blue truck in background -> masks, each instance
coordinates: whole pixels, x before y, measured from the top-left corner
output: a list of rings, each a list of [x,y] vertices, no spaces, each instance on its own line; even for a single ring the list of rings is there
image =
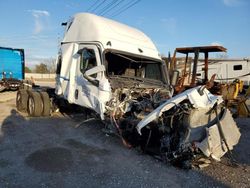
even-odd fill
[[[4,47],[0,47],[0,92],[6,90],[17,90],[20,86],[24,77],[24,69],[25,63],[24,54],[24,50],[22,49],[17,49]]]

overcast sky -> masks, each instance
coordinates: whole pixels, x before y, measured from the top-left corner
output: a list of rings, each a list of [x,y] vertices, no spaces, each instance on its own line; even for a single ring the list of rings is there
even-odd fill
[[[25,48],[26,62],[29,65],[37,63],[44,58],[56,57],[58,49],[58,43],[62,39],[63,31],[61,23],[67,21],[71,16],[78,12],[86,12],[86,11],[107,17],[140,29],[145,33],[153,40],[161,54],[167,55],[169,50],[172,53],[176,47],[204,45],[222,45],[228,49],[227,55],[232,58],[239,58],[250,57],[250,0],[149,0],[51,0],[0,0],[0,18],[1,22],[0,31],[0,46],[18,48]],[[125,8],[131,5],[128,9]]]

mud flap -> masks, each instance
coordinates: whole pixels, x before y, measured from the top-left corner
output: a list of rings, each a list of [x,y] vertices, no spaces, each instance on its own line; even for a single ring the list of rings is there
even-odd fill
[[[202,142],[197,144],[197,146],[207,157],[211,157],[216,160],[220,162],[220,158],[229,150],[232,150],[234,146],[238,143],[241,135],[237,126],[229,110],[227,109],[226,109],[221,119],[220,118],[220,123],[215,124],[212,126],[208,128],[206,128],[206,137]]]

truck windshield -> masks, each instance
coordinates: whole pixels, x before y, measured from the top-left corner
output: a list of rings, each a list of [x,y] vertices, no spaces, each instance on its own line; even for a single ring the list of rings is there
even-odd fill
[[[131,57],[126,55],[108,52],[109,53],[106,53],[105,57],[107,61],[108,69],[108,75],[111,76],[122,76],[133,77],[156,80],[163,81],[161,67],[161,62],[158,62],[150,60],[135,57]]]

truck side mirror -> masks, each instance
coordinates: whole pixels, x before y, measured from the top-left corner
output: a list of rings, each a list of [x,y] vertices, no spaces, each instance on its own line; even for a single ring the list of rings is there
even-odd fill
[[[99,81],[91,77],[91,75],[101,72],[105,71],[105,66],[103,65],[99,65],[101,66],[97,66],[88,70],[83,74],[84,78],[86,78],[89,82],[98,87],[99,85]]]
[[[105,66],[103,65],[99,65],[101,66],[96,66],[88,70],[84,73],[84,75],[89,76],[90,76],[97,73],[105,71]]]

